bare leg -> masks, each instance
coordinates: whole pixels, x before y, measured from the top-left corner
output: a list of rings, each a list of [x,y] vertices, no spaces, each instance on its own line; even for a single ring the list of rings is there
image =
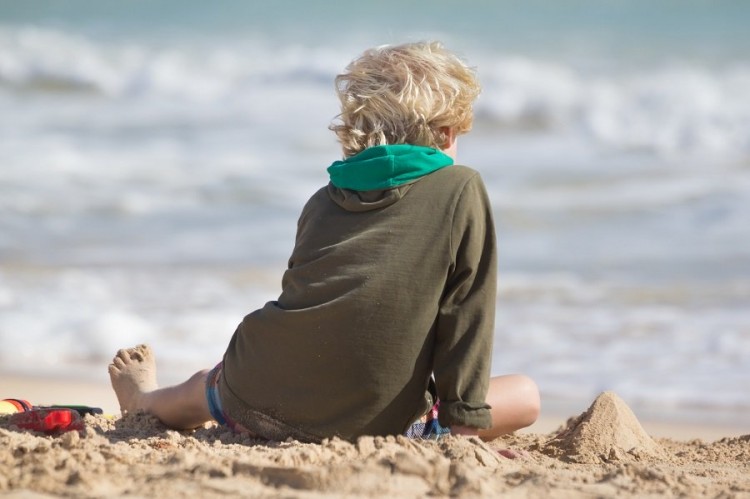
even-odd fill
[[[485,440],[491,440],[500,436],[531,425],[535,422],[539,415],[540,409],[540,398],[538,388],[534,381],[525,375],[514,374],[491,378],[486,402],[491,406],[492,422],[492,428],[485,430],[479,430],[478,435]]]
[[[147,345],[139,345],[133,348],[119,350],[108,368],[112,385],[123,413],[141,411],[151,414],[168,426],[175,429],[190,429],[195,428],[212,419],[205,394],[205,385],[209,370],[200,371],[183,383],[174,386],[158,389],[156,381],[156,365],[152,350]]]

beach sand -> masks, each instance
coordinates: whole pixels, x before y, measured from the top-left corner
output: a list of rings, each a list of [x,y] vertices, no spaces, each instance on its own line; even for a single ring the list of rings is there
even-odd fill
[[[0,495],[7,497],[73,496],[78,497],[179,497],[257,496],[262,497],[373,497],[476,496],[537,497],[642,497],[671,496],[750,497],[750,430],[720,427],[641,421],[615,393],[605,392],[568,419],[548,414],[530,429],[486,443],[474,438],[450,437],[438,442],[418,442],[399,437],[363,437],[352,443],[334,439],[319,444],[263,441],[235,435],[211,423],[196,431],[178,432],[167,429],[146,415],[118,416],[116,400],[106,384],[2,376],[2,387],[37,404],[74,403],[100,406],[112,416],[86,417],[84,430],[49,436],[15,428],[8,416],[0,416]]]

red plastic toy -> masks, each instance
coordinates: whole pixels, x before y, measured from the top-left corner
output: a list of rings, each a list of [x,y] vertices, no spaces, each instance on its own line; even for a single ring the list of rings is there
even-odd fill
[[[32,409],[25,412],[21,412],[11,415],[9,423],[20,428],[47,433],[47,434],[58,433],[74,430],[84,430],[84,423],[81,417],[77,411],[69,409]]]

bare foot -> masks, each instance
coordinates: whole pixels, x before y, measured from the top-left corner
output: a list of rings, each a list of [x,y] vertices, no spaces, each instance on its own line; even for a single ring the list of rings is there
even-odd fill
[[[155,360],[151,348],[146,345],[139,345],[133,348],[119,350],[108,368],[112,385],[118,399],[121,411],[133,413],[147,408],[143,406],[143,396],[157,388]]]

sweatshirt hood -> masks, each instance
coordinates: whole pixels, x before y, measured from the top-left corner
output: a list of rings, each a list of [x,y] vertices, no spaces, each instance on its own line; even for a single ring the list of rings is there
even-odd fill
[[[359,191],[384,190],[411,182],[436,170],[453,164],[453,159],[435,148],[405,144],[394,145],[376,146],[368,148],[359,153],[344,160],[334,162],[327,170],[329,174],[331,183],[336,187]]]
[[[384,207],[396,202],[404,195],[412,183],[420,178],[437,170],[453,164],[453,159],[437,149],[406,144],[374,146],[344,160],[334,162],[327,170],[330,177],[329,194],[337,204],[350,211],[367,211]]]

